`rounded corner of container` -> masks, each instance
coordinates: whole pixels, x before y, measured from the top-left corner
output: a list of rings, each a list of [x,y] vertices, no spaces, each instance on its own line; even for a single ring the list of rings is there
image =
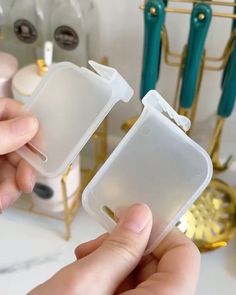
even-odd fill
[[[201,147],[200,146],[198,147],[199,151],[202,155],[205,160],[207,169],[207,171],[204,183],[203,182],[203,187],[204,185],[206,186],[210,181],[212,177],[213,173],[213,168],[212,161],[209,155],[206,150],[205,150]]]
[[[54,68],[61,68],[66,66],[75,67],[76,67],[76,65],[68,61],[61,61],[63,62],[56,63],[54,66]]]
[[[124,102],[128,103],[132,98],[134,94],[134,89],[130,87],[129,88],[127,91],[126,97],[128,98],[124,99],[123,98],[123,102]]]
[[[66,168],[63,167],[65,166],[60,166],[60,167],[54,170],[49,171],[45,169],[38,167],[35,166],[35,167],[39,172],[39,173],[48,178],[54,178],[59,176],[61,175],[62,177],[64,173]]]
[[[89,194],[89,189],[86,187],[82,193],[81,201],[83,209],[89,214],[92,215],[94,215],[94,211],[92,209],[90,205],[89,196],[90,192]]]
[[[206,151],[205,153],[205,157],[207,164],[208,171],[207,176],[207,180],[210,180],[212,178],[213,174],[213,166],[212,161],[208,153]]]
[[[207,151],[197,143],[189,137],[188,138],[188,139],[195,150],[197,150],[197,151],[204,160],[206,165],[206,173],[205,180],[202,185],[201,187],[207,186],[207,185],[210,181],[212,177],[213,173],[213,168],[212,161]]]
[[[87,212],[88,210],[88,195],[86,187],[82,193],[81,200],[82,206]]]

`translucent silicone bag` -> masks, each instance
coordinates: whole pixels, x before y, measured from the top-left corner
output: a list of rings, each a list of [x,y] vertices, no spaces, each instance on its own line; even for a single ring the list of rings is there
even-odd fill
[[[64,172],[66,168],[75,158],[110,111],[116,102],[120,100],[127,102],[133,96],[133,91],[127,83],[115,69],[92,62],[89,63],[97,72],[97,74],[86,68],[81,68],[67,62],[63,62],[53,66],[36,89],[25,108],[25,113],[33,113],[38,119],[40,123],[40,128],[38,133],[29,144],[18,150],[18,153],[40,172],[43,176],[54,177]]]
[[[150,241],[147,249],[147,253],[153,250],[207,186],[212,176],[212,165],[208,154],[185,133],[180,127],[186,130],[191,126],[188,119],[177,114],[156,91],[151,91],[143,98],[144,109],[138,120],[111,155],[89,184],[83,193],[83,207],[109,231],[113,229],[116,223],[111,216],[121,209],[137,202],[144,202],[149,205],[153,213],[154,223]]]

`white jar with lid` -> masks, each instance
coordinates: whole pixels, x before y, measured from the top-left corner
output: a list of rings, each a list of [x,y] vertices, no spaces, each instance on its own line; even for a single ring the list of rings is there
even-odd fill
[[[42,79],[42,77],[39,73],[38,66],[35,64],[31,64],[25,67],[24,67],[17,72],[12,82],[12,90],[14,98],[24,104],[27,102],[34,90]]]
[[[13,79],[12,84],[12,90],[14,98],[25,104],[28,100],[33,92],[36,88],[42,79],[44,75],[48,70],[52,63],[53,57],[53,46],[51,41],[46,41],[44,47],[43,58],[38,59],[36,63],[30,64],[20,69],[16,74]]]

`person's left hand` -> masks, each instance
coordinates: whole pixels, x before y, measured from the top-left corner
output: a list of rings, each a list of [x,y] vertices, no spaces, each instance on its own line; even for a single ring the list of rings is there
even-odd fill
[[[19,197],[22,192],[27,193],[32,192],[35,183],[36,173],[32,167],[14,152],[31,140],[37,132],[39,124],[36,118],[28,115],[21,115],[22,111],[22,104],[12,99],[2,98],[0,100],[0,213],[9,206]]]

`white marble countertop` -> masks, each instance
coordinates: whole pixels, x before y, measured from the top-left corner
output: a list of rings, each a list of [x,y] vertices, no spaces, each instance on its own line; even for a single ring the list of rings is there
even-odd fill
[[[102,228],[80,208],[72,226],[72,239],[68,242],[63,239],[64,230],[63,223],[14,209],[10,209],[0,217],[0,227],[1,239],[0,248],[1,252],[0,257],[0,294],[5,295],[21,295],[25,294],[31,289],[51,276],[62,267],[74,260],[74,250],[77,245],[94,237],[103,232]],[[223,294],[232,295],[236,293],[236,240],[232,240],[228,247],[209,253],[202,254],[202,265],[199,285],[197,295],[219,295]]]

